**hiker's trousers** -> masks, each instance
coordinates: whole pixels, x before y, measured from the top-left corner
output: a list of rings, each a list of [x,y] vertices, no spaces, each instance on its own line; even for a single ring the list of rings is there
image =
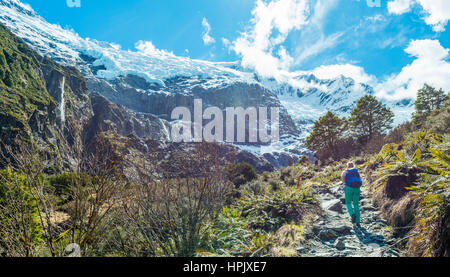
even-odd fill
[[[347,186],[346,185],[345,192],[345,197],[346,205],[350,216],[351,218],[354,214],[356,217],[356,223],[359,224],[361,220],[360,217],[360,213],[359,202],[361,193],[361,189],[359,188],[354,188]]]

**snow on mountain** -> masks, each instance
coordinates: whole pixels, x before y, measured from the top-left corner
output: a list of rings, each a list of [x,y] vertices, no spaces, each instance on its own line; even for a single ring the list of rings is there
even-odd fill
[[[0,21],[4,24],[14,33],[23,39],[42,55],[46,55],[63,64],[77,66],[83,69],[85,74],[89,72],[86,67],[87,60],[91,60],[90,66],[101,69],[95,71],[95,77],[112,80],[120,76],[131,74],[142,77],[151,83],[156,83],[164,87],[164,80],[177,76],[211,78],[223,82],[244,81],[248,83],[255,82],[252,74],[240,72],[227,66],[222,66],[218,63],[191,59],[183,57],[178,57],[166,51],[157,49],[149,42],[137,42],[136,47],[139,51],[123,50],[119,45],[81,37],[73,31],[64,29],[57,25],[48,23],[29,6],[24,4],[17,0],[0,0]]]
[[[31,7],[16,0],[0,0],[0,22],[7,26],[12,32],[23,39],[37,51],[63,64],[79,67],[87,79],[95,79],[97,83],[104,82],[103,88],[111,86],[111,95],[126,91],[130,84],[125,82],[120,83],[121,89],[115,89],[116,84],[121,78],[131,75],[143,78],[149,83],[154,84],[157,89],[143,90],[139,87],[134,87],[135,91],[148,93],[180,93],[184,90],[191,90],[200,85],[205,89],[217,88],[240,83],[260,85],[274,93],[302,132],[295,137],[289,136],[276,145],[266,146],[239,146],[240,148],[259,154],[282,152],[301,154],[306,151],[303,144],[305,138],[311,132],[314,121],[330,110],[341,116],[349,116],[358,99],[367,94],[375,94],[371,86],[355,82],[352,78],[342,77],[328,80],[316,78],[313,74],[301,73],[288,73],[283,80],[261,78],[254,73],[243,69],[239,62],[225,63],[217,63],[176,56],[164,50],[157,50],[151,42],[140,41],[136,45],[136,51],[122,49],[119,45],[81,37],[73,31],[64,29],[57,25],[49,23],[35,12]],[[413,103],[408,100],[397,102],[384,102],[396,114],[395,125],[410,119],[413,111]],[[172,81],[183,76],[183,83]]]
[[[334,79],[318,79],[312,74],[301,73],[301,74],[292,76],[281,82],[274,79],[264,79],[261,81],[265,87],[275,92],[283,105],[296,123],[303,127],[301,137],[305,138],[312,130],[314,122],[329,111],[331,111],[340,117],[349,117],[357,102],[360,98],[368,94],[375,95],[373,88],[368,85],[356,82],[350,78],[342,76]],[[410,120],[414,107],[412,100],[394,101],[387,101],[382,99],[383,103],[395,113],[394,125],[398,125]]]

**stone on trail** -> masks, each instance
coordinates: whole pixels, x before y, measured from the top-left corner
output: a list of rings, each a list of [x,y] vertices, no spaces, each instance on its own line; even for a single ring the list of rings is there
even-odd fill
[[[370,243],[368,246],[369,251],[372,252],[373,252],[373,251],[378,249],[378,251],[381,247],[379,244],[375,243]]]
[[[363,206],[372,206],[372,205],[369,199],[363,199],[360,201],[360,205]]]
[[[332,199],[334,200],[324,201],[322,205],[325,210],[328,210],[340,213],[343,213],[343,207],[341,201],[338,199]]]
[[[344,186],[340,184],[335,186],[330,189],[331,193],[332,193],[336,196],[339,196],[344,194]]]
[[[374,217],[375,217],[377,216],[372,213],[377,210],[376,209],[376,208],[369,206],[364,206],[362,207],[361,208],[361,213],[369,213],[369,216]]]
[[[319,238],[324,241],[330,241],[336,239],[338,236],[338,234],[334,231],[330,229],[324,229],[326,230],[322,230],[319,234]]]
[[[341,235],[344,235],[351,234],[352,227],[348,225],[337,225],[329,228],[331,229],[337,233]]]
[[[385,228],[387,224],[386,220],[380,218],[378,209],[372,203],[370,198],[366,197],[361,197],[360,203],[362,224],[362,228],[354,228],[346,211],[345,204],[344,191],[345,187],[337,183],[336,185],[322,190],[320,194],[322,213],[314,218],[312,226],[306,231],[305,235],[306,241],[302,246],[298,247],[297,252],[299,256],[308,256],[315,257],[319,256],[328,257],[372,257],[391,256],[389,257],[402,256],[394,244],[395,240],[388,237]],[[388,245],[393,245],[391,252]],[[390,240],[394,241],[389,244]]]
[[[336,249],[340,250],[341,251],[345,249],[346,247],[345,243],[343,238],[339,238],[336,242],[335,245]]]
[[[323,228],[321,225],[323,224],[319,224],[317,225],[313,225],[312,230],[312,231],[314,234],[318,234]]]

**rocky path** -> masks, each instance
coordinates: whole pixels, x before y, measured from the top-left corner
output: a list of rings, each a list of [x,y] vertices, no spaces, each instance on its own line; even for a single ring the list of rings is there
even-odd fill
[[[395,241],[391,236],[387,228],[387,222],[377,217],[379,213],[363,191],[360,202],[361,214],[361,228],[358,228],[351,223],[345,204],[344,188],[341,184],[328,189],[324,189],[319,192],[323,214],[316,217],[312,226],[305,234],[305,241],[297,250],[299,256],[304,257],[396,257],[400,256],[400,252],[395,246]]]

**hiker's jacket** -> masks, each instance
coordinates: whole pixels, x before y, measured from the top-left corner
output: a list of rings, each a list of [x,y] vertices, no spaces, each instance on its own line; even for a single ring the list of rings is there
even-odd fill
[[[362,185],[362,180],[358,171],[356,168],[352,168],[344,171],[342,175],[343,182],[344,182],[346,186],[354,188],[360,188]]]

